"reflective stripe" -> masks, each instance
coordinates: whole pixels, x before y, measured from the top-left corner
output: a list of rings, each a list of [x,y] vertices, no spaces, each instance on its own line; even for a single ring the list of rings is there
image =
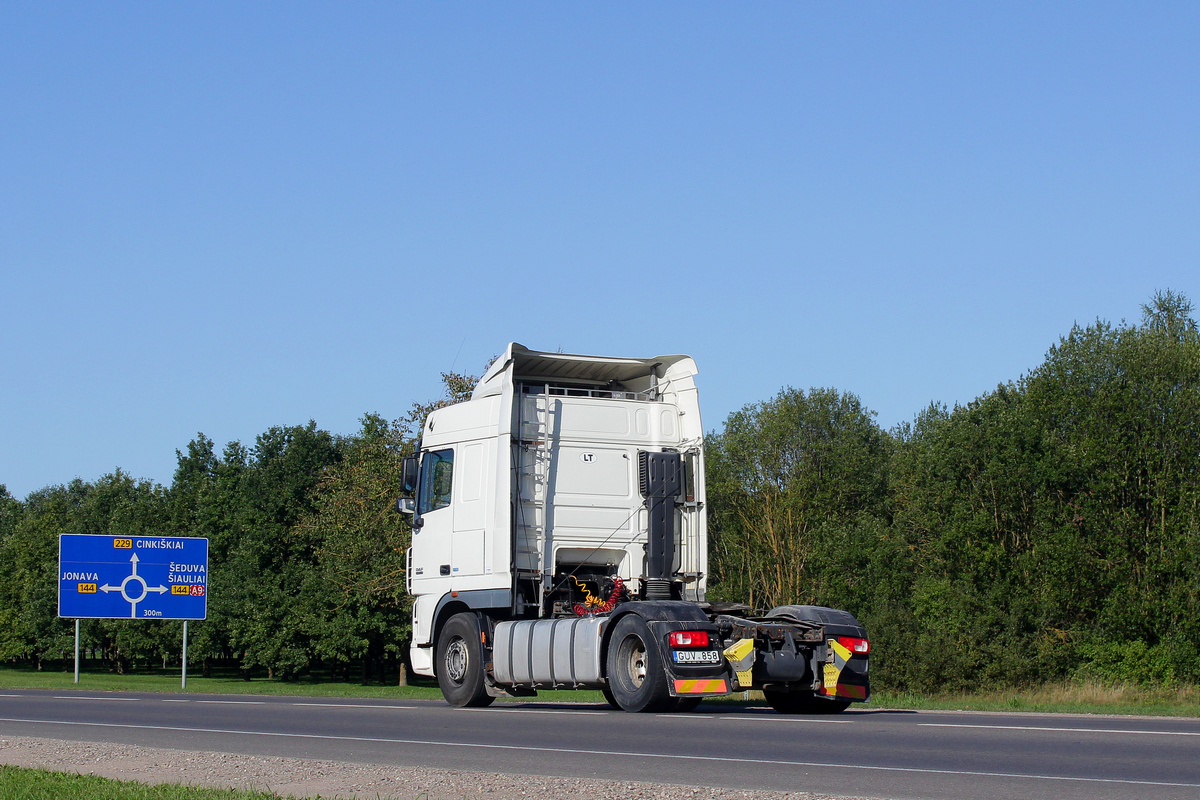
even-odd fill
[[[727,684],[724,679],[702,679],[698,680],[675,680],[674,685],[675,691],[680,694],[728,693]]]
[[[839,683],[835,691],[837,696],[851,699],[862,700],[866,700],[866,687]]]

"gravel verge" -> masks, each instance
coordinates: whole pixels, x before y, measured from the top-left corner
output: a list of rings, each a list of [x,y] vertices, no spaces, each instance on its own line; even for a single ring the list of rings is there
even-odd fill
[[[397,800],[461,800],[479,798],[490,800],[528,800],[533,797],[599,800],[674,800],[678,798],[704,798],[714,800],[864,800],[807,793],[721,789],[640,782],[548,777],[376,765],[151,748],[132,745],[69,741],[43,738],[0,736],[0,763],[93,775],[148,784],[170,783],[260,790],[298,798],[361,798]]]

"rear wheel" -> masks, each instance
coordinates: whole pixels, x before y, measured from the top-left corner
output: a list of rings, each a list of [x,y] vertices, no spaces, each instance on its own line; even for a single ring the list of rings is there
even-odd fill
[[[481,630],[476,615],[466,612],[453,615],[445,625],[438,639],[436,654],[436,672],[439,686],[447,702],[456,707],[483,707],[491,704],[495,699],[487,694],[482,666],[481,647]]]
[[[851,701],[834,700],[821,697],[810,691],[803,691],[791,692],[778,690],[764,689],[764,696],[773,709],[782,714],[835,714],[840,713],[849,707]]]
[[[631,613],[624,616],[616,623],[609,642],[606,662],[609,691],[618,706],[627,712],[657,712],[667,710],[672,700],[661,660],[647,624],[641,617]]]

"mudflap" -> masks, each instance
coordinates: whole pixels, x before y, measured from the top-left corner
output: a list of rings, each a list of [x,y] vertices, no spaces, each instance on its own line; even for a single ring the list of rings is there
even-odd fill
[[[726,661],[720,653],[720,644],[713,644],[712,649],[718,653],[717,661],[709,664],[681,664],[674,661],[671,648],[664,644],[670,630],[679,629],[671,626],[664,626],[657,631],[652,623],[651,627],[661,641],[664,667],[667,673],[670,695],[677,697],[708,697],[725,695],[732,691]],[[716,642],[716,632],[714,628],[711,634]]]
[[[870,699],[870,686],[867,670],[868,658],[854,653],[833,638],[826,641],[827,654],[826,661],[822,666],[820,686],[815,694],[833,699],[861,702]]]
[[[727,695],[731,690],[727,662],[720,652],[718,631],[698,607],[691,603],[676,601],[650,601],[631,604],[647,622],[659,651],[668,682],[669,694],[674,697],[710,697]],[[684,630],[706,631],[714,643],[709,647],[715,654],[712,663],[679,663],[668,643],[670,632]]]

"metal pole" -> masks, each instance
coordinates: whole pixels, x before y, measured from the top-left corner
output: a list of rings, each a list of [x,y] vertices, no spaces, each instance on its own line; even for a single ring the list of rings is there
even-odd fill
[[[74,683],[79,684],[80,666],[79,644],[80,640],[80,619],[76,617],[75,622],[74,661]]]
[[[183,622],[182,659],[182,673],[181,688],[186,689],[187,661],[187,626],[188,622],[185,618]]]

